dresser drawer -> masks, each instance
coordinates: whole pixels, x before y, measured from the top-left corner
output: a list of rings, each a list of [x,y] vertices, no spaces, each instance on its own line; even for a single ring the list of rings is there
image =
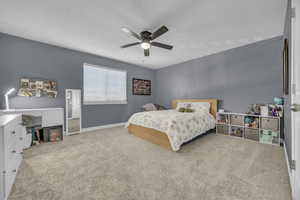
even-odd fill
[[[264,117],[262,118],[261,119],[261,128],[267,130],[278,131],[279,129],[279,119],[275,118],[268,118]]]
[[[242,115],[231,115],[230,119],[231,121],[231,125],[242,126],[244,125],[244,116]]]
[[[10,144],[15,141],[18,141],[20,139],[21,135],[21,117],[20,117],[13,121],[12,121],[9,123],[4,127],[4,143],[6,144]]]
[[[245,138],[248,139],[252,140],[259,141],[259,130],[246,128],[245,131]]]
[[[6,145],[10,145],[16,141],[17,141],[19,133],[19,124],[18,126],[12,123],[5,126],[4,131],[4,144]]]
[[[216,128],[217,133],[219,134],[223,134],[228,135],[229,133],[229,127],[226,125],[217,125]]]
[[[18,153],[11,153],[11,155],[7,158],[5,160],[5,166],[4,164],[5,169],[3,170],[8,171],[14,170],[18,168],[22,160],[22,155]]]
[[[17,149],[17,145],[11,145],[13,146],[8,146],[5,150],[5,169],[9,170],[12,169],[18,168],[20,161],[21,163],[22,157],[22,156],[21,152]]]
[[[4,193],[5,199],[7,199],[10,193],[14,183],[18,170],[16,169],[8,171],[6,171],[6,173],[4,175],[5,195]]]

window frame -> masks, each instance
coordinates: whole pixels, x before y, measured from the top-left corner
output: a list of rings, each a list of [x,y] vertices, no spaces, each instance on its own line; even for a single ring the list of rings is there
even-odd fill
[[[88,63],[84,63],[83,66],[83,87],[82,85],[83,91],[83,105],[106,105],[115,104],[124,105],[128,103],[127,87],[128,85],[127,74],[127,70],[119,69],[105,66],[101,65],[102,66]],[[125,91],[126,89],[125,96],[125,101],[118,101],[120,100],[114,101],[109,101],[111,100],[105,101],[86,101],[85,98],[85,87],[84,82],[85,77],[84,74],[84,70],[85,66],[87,66],[104,69],[112,71],[125,72]]]

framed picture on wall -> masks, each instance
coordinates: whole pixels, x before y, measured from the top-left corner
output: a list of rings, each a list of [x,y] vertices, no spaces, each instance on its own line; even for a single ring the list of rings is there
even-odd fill
[[[289,43],[288,39],[286,39],[284,40],[283,57],[283,93],[284,95],[288,95],[289,93],[289,69],[290,71],[289,66]]]
[[[29,97],[38,97],[47,96],[51,98],[56,98],[58,93],[57,90],[57,83],[56,81],[48,80],[40,80],[24,78],[21,78],[20,83],[20,87],[18,92],[18,96]]]
[[[133,95],[151,95],[151,80],[138,79],[134,78],[133,77],[132,84]]]

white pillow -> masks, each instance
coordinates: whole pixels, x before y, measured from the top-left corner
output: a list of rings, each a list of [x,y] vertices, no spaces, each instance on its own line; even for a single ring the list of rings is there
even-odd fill
[[[192,109],[196,112],[204,112],[202,111],[207,112],[209,113],[210,109],[210,103],[208,102],[192,102],[190,103],[191,105],[191,109]]]

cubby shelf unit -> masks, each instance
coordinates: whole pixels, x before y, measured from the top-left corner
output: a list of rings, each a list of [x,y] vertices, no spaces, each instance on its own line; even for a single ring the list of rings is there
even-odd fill
[[[281,121],[282,121],[281,117],[267,116],[248,114],[240,113],[218,112],[217,115],[217,123],[216,128],[217,134],[221,134],[238,137],[255,141],[266,144],[279,145],[281,144]]]

